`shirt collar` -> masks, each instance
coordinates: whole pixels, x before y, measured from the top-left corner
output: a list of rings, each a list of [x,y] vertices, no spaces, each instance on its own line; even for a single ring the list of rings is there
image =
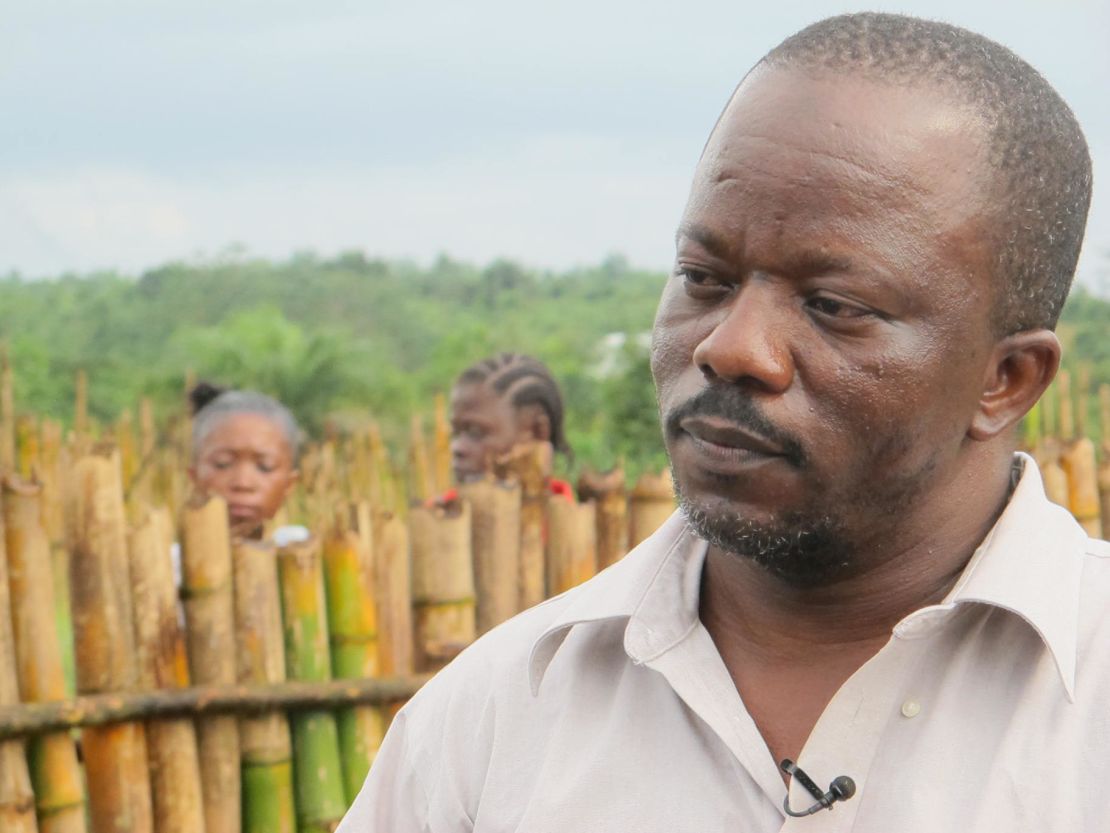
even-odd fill
[[[944,602],[915,611],[893,628],[895,637],[911,639],[929,635],[963,605],[978,603],[1001,608],[1016,614],[1034,629],[1051,653],[1068,698],[1073,699],[1076,668],[1079,587],[1086,534],[1066,510],[1048,501],[1035,461],[1021,453],[1021,475],[1005,510],[970,560],[959,580]],[[537,694],[548,666],[574,625],[611,620],[628,620],[623,645],[633,662],[644,663],[681,640],[697,622],[700,574],[708,546],[689,529],[681,512],[674,512],[668,522],[620,561],[574,591],[564,610],[533,643],[529,664],[529,678],[533,694]]]
[[[1004,609],[1023,619],[1037,633],[1050,652],[1069,701],[1074,701],[1080,585],[1087,534],[1067,510],[1047,500],[1038,466],[1029,455],[1018,454],[1022,472],[1008,504],[990,532],[976,550],[953,589],[942,603],[916,611],[894,627],[895,637],[912,638],[927,635],[965,604],[984,604]]]
[[[690,545],[700,545],[704,555],[705,544],[697,539],[688,528],[684,516],[677,510],[659,529],[615,564],[586,583],[566,593],[571,597],[563,611],[533,643],[529,663],[529,679],[533,693],[537,693],[548,666],[571,629],[576,625],[612,620],[630,619],[653,587],[667,588],[669,581],[659,581],[661,574],[673,572],[674,566],[686,563]],[[659,617],[662,622],[674,618],[673,609],[665,616]]]

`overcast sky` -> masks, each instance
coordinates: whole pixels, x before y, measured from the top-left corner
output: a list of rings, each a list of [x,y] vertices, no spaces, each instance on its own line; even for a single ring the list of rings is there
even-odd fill
[[[234,242],[267,257],[310,248],[326,255],[354,247],[378,255],[431,259],[440,252],[482,263],[502,255],[539,267],[564,268],[620,252],[638,265],[663,269],[671,263],[673,232],[701,144],[734,83],[768,48],[813,19],[861,6],[832,2],[713,0],[563,0],[541,4],[515,0],[313,2],[277,0],[0,0],[0,273],[13,269],[30,276],[115,267],[133,273],[171,259],[212,256]],[[1081,270],[1082,280],[1110,291],[1110,4],[1102,0],[1011,0],[988,2],[907,0],[866,6],[936,17],[975,29],[1011,47],[1037,67],[1068,100],[1086,131],[1095,161],[1095,198]]]

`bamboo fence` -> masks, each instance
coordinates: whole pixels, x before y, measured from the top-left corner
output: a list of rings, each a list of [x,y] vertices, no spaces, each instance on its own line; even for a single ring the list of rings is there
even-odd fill
[[[311,533],[300,542],[232,541],[223,500],[188,495],[188,422],[179,415],[159,425],[148,401],[127,417],[98,429],[87,413],[88,381],[81,376],[73,429],[12,414],[11,370],[0,357],[0,830],[60,833],[330,831],[357,794],[393,713],[435,672],[481,635],[518,612],[611,566],[672,514],[674,499],[669,474],[643,474],[630,489],[622,471],[581,476],[578,500],[550,493],[544,475],[551,463],[548,446],[519,447],[486,478],[451,490],[446,405],[437,399],[432,420],[413,418],[406,451],[391,454],[374,424],[307,448],[301,462],[302,478],[283,521],[304,525]],[[1037,461],[1051,497],[1069,508],[1093,535],[1110,515],[1110,388],[1088,401],[1086,380],[1062,376],[1026,421],[1025,445]],[[1100,423],[1101,446],[1089,436]]]

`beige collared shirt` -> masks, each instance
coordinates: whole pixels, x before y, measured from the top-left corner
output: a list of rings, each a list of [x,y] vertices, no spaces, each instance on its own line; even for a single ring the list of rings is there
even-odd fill
[[[887,645],[849,679],[828,704],[798,760],[823,790],[837,775],[848,774],[858,786],[855,798],[808,818],[787,818],[783,811],[784,783],[698,614],[698,587],[706,549],[677,514],[629,556],[582,586],[529,610],[485,636],[424,687],[400,713],[339,833],[761,833],[773,831],[857,831],[861,833],[989,833],[1110,831],[1110,544],[1088,538],[1067,512],[1046,501],[1036,466],[1029,461],[1006,510],[944,603],[916,611],[896,626]],[[791,788],[791,807],[807,808],[813,801],[796,781]]]

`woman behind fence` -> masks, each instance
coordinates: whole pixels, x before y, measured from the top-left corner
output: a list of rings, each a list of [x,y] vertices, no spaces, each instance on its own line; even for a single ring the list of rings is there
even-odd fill
[[[227,502],[231,532],[236,537],[261,539],[266,527],[279,513],[299,479],[298,460],[301,430],[291,412],[275,399],[255,391],[224,389],[202,381],[189,394],[194,411],[190,479],[199,492],[221,496]],[[295,539],[301,527],[282,527],[274,532],[274,538]]]
[[[564,408],[561,392],[550,370],[541,361],[526,355],[511,353],[501,353],[476,363],[460,374],[451,392],[451,453],[455,479],[460,483],[480,477],[516,448],[537,442],[551,445],[552,451],[568,457],[572,454],[564,432]],[[571,485],[552,477],[549,469],[546,473],[551,492],[573,498]]]

